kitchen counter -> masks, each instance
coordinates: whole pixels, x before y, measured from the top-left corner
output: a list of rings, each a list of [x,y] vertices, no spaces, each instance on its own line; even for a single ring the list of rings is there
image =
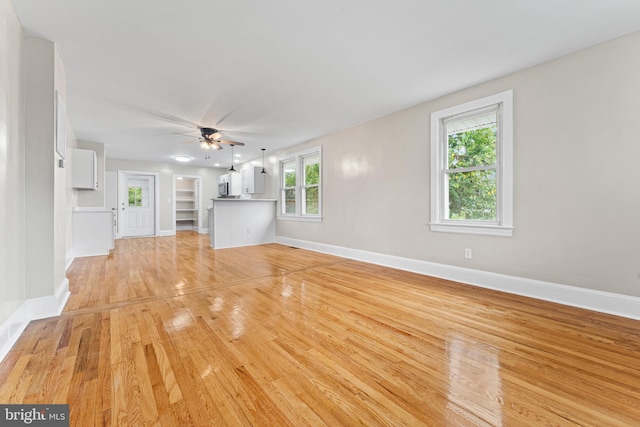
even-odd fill
[[[115,211],[109,210],[94,210],[84,209],[72,211],[72,251],[74,257],[80,257],[102,255],[108,255],[110,250],[114,248],[114,233]]]
[[[249,199],[235,198],[229,197],[231,198],[212,198],[211,200],[214,202],[228,201],[241,202],[275,202],[278,200],[274,199],[252,199],[254,198]]]
[[[212,199],[213,206],[208,209],[210,238],[211,246],[215,249],[271,243],[275,242],[276,216],[276,199],[270,199],[214,198]]]

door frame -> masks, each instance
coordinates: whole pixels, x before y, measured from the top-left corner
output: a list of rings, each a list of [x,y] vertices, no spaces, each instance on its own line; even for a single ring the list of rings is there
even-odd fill
[[[203,212],[202,204],[203,206],[202,187],[202,176],[198,175],[189,175],[177,173],[173,173],[172,178],[172,199],[173,203],[172,210],[172,219],[173,229],[174,235],[177,231],[176,218],[176,180],[179,176],[184,178],[191,179],[197,179],[198,184],[198,199],[196,200],[196,204],[198,207],[198,221],[197,219],[198,227],[198,233],[203,233],[204,228],[202,225]]]
[[[140,175],[153,177],[154,183],[154,236],[159,236],[159,185],[159,173],[142,171],[122,170],[118,170],[117,195],[118,204],[117,225],[117,229],[116,238],[121,238],[121,231],[120,227],[123,222],[121,205],[124,200],[128,200],[128,194],[126,195],[122,194],[122,183],[125,178],[124,175]]]

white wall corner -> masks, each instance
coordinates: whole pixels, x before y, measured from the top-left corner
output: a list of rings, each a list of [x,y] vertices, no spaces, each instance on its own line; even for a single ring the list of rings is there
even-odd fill
[[[481,287],[566,305],[633,319],[640,320],[640,298],[631,296],[524,278],[465,268],[394,256],[301,240],[282,237],[277,237],[276,242],[285,245],[292,246],[342,257],[436,277]]]
[[[26,305],[26,314],[29,321],[34,320],[57,316],[60,315],[70,295],[68,278],[65,278],[57,288],[54,295],[29,299],[25,301]]]
[[[69,287],[70,283],[66,276],[56,290],[55,295],[57,302],[57,315],[61,314],[70,296],[70,291]]]

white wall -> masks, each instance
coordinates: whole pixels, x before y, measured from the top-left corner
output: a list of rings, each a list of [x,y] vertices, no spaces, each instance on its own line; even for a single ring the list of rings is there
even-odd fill
[[[0,360],[5,355],[29,321],[59,314],[68,296],[68,281],[65,276],[65,256],[70,234],[67,229],[70,219],[70,190],[67,186],[67,169],[59,167],[55,144],[55,91],[65,97],[65,81],[64,70],[53,42],[25,36],[8,0],[0,0],[0,200],[0,335]]]
[[[26,297],[24,237],[25,225],[24,140],[24,121],[22,116],[24,89],[23,33],[9,0],[0,0],[0,201],[0,276],[0,325],[4,324],[12,313],[22,304]]]
[[[283,151],[281,155],[317,145],[323,145],[323,195],[324,219],[322,223],[278,221],[277,236],[303,240],[515,276],[640,297],[640,197],[636,161],[640,156],[640,33],[635,33],[553,61],[446,96]],[[429,148],[430,116],[432,112],[509,89],[514,89],[515,155],[514,234],[512,238],[461,235],[431,232],[428,225],[430,218],[430,153]],[[271,194],[277,194],[277,168],[271,165],[272,183]],[[473,260],[464,259],[464,248],[473,248]]]
[[[26,263],[27,298],[34,298],[52,295],[60,284],[65,280],[66,170],[58,166],[58,157],[55,151],[55,120],[56,88],[64,96],[64,74],[53,42],[27,36],[25,46],[26,89],[25,94],[25,213],[26,229],[25,238],[27,258]]]
[[[202,177],[202,197],[200,206],[205,209],[202,224],[203,228],[208,228],[208,219],[206,213],[206,208],[211,204],[210,199],[217,196],[217,177],[227,172],[225,169],[219,168],[194,167],[174,164],[135,161],[127,160],[106,158],[105,171],[118,171],[118,170],[147,172],[159,174],[160,188],[160,198],[159,202],[160,216],[160,232],[167,232],[174,229],[173,215],[174,213],[173,203],[175,196],[173,192],[173,175],[178,174],[198,176]]]

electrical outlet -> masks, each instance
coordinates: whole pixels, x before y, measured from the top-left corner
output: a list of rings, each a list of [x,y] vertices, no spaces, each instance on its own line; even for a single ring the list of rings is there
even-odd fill
[[[466,259],[472,259],[472,249],[470,248],[465,248],[464,253],[465,260]]]

